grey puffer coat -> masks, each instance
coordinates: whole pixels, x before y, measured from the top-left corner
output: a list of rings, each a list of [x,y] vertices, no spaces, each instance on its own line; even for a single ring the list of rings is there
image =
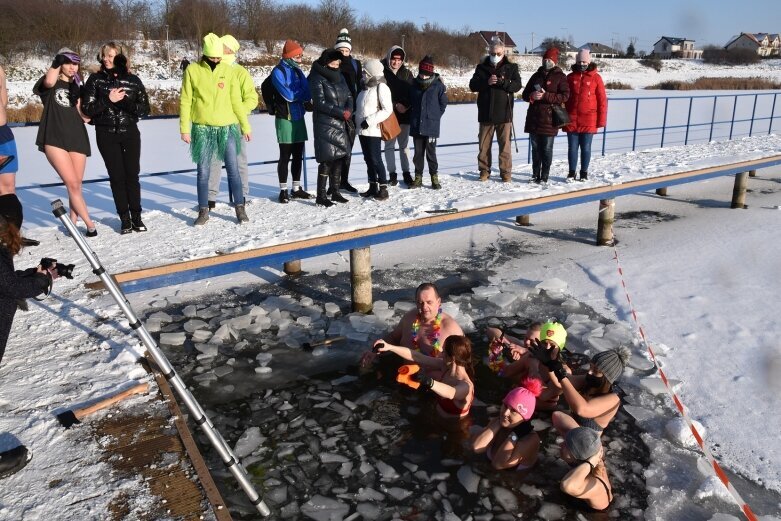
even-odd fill
[[[314,62],[308,79],[313,105],[313,122],[315,157],[318,163],[330,162],[348,156],[351,152],[351,133],[355,132],[351,121],[345,121],[343,115],[345,110],[353,110],[353,99],[344,77],[340,71],[330,69],[318,60]]]

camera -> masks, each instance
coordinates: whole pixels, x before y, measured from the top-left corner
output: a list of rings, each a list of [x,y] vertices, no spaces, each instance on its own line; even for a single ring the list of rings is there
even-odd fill
[[[41,258],[40,265],[45,269],[49,269],[56,264],[55,269],[59,276],[64,277],[68,279],[73,279],[73,270],[76,266],[73,264],[62,264],[58,263],[56,259],[48,258]]]

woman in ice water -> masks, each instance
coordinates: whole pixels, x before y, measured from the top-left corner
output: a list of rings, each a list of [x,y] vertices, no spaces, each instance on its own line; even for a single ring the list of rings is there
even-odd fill
[[[85,124],[88,119],[81,113],[80,104],[81,79],[79,72],[80,56],[68,48],[62,48],[58,52],[46,74],[37,81],[33,89],[34,94],[40,96],[44,106],[36,141],[39,150],[45,153],[47,159],[61,178],[68,192],[71,221],[75,224],[80,217],[87,227],[86,237],[96,237],[97,233],[94,223],[90,218],[82,192],[82,184],[87,158],[91,152]]]
[[[468,415],[474,398],[474,374],[472,358],[472,348],[470,340],[464,336],[453,335],[447,337],[444,343],[442,357],[435,358],[407,348],[386,343],[379,339],[374,345],[378,353],[390,352],[417,365],[402,366],[397,380],[413,389],[430,390],[437,396],[437,411],[444,418],[461,418]]]
[[[523,382],[522,386],[512,389],[505,397],[498,417],[493,419],[475,439],[472,444],[473,450],[479,454],[485,453],[490,460],[493,468],[500,470],[513,468],[519,471],[528,470],[536,463],[539,451],[540,439],[534,430],[530,421],[535,411],[536,399],[542,390],[542,383],[539,379],[526,378]]]

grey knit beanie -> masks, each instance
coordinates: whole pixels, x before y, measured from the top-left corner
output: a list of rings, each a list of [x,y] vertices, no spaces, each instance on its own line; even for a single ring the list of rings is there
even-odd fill
[[[565,436],[565,443],[570,452],[575,459],[581,461],[585,460],[595,455],[599,450],[601,445],[599,433],[592,429],[587,427],[578,427],[568,431]]]
[[[617,348],[598,353],[592,357],[591,362],[602,372],[605,377],[611,384],[615,382],[620,378],[630,356],[629,350],[622,346]]]

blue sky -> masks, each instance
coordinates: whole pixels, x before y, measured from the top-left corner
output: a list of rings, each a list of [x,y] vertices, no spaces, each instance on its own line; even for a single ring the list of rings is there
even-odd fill
[[[650,0],[645,2],[593,0],[589,1],[527,2],[522,1],[490,2],[459,0],[444,1],[434,0],[348,0],[358,19],[365,15],[375,21],[390,19],[408,20],[419,25],[436,22],[450,29],[460,29],[467,26],[473,30],[496,30],[508,32],[522,50],[526,47],[532,49],[532,31],[536,47],[545,36],[571,39],[577,47],[590,40],[610,45],[615,40],[625,49],[631,36],[637,37],[636,49],[650,51],[654,43],[663,35],[695,39],[697,47],[712,44],[724,45],[730,36],[744,32],[760,32],[781,33],[781,2],[777,0],[677,0]],[[317,0],[306,0],[308,4],[317,5]]]

